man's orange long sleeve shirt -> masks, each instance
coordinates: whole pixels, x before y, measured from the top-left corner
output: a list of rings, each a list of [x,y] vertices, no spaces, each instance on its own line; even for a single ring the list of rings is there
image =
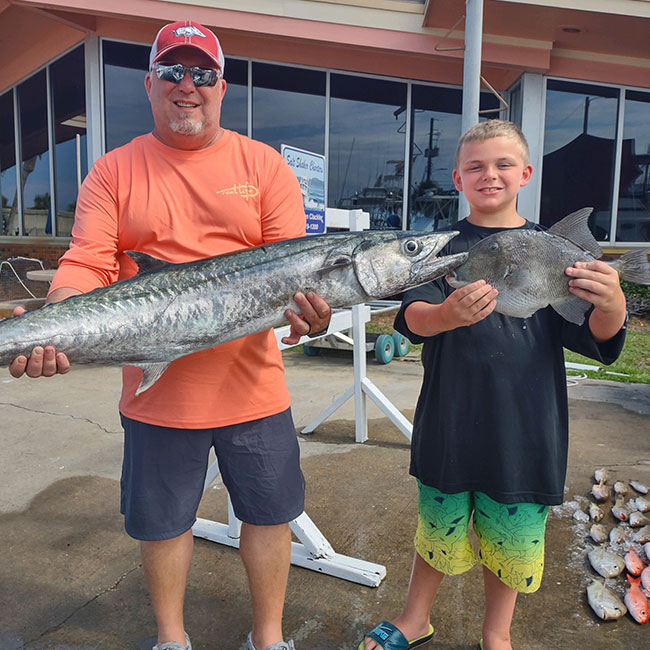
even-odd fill
[[[213,146],[193,152],[168,147],[149,133],[101,157],[87,176],[79,194],[70,248],[62,257],[50,291],[67,286],[84,292],[136,275],[136,265],[123,251],[137,250],[172,263],[192,261],[256,245],[305,235],[305,217],[298,180],[281,156],[271,147],[227,130]],[[152,387],[135,397],[143,372],[132,366],[124,366],[120,411],[127,417],[152,424],[180,428],[207,428],[239,423],[279,413],[290,405],[281,356],[271,329],[175,360]]]

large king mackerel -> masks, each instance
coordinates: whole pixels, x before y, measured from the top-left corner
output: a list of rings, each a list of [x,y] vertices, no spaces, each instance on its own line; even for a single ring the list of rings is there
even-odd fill
[[[179,264],[166,263],[139,252],[127,252],[138,263],[139,273],[134,277],[0,322],[0,366],[6,366],[19,354],[29,355],[34,346],[51,345],[67,355],[72,364],[134,365],[144,370],[138,394],[153,385],[172,361],[182,356],[283,324],[285,309],[296,307],[291,296],[297,291],[315,291],[335,309],[393,295],[445,274],[468,258],[466,253],[440,258],[434,257],[458,232],[426,233],[403,231],[372,231],[360,233],[335,233],[306,237],[263,245],[198,261]]]

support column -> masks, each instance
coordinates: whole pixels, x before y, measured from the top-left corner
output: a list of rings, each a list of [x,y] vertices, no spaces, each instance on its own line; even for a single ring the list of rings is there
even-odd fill
[[[463,94],[461,128],[461,134],[479,122],[480,82],[482,46],[483,0],[468,0],[466,4],[465,39],[463,82]],[[463,194],[459,198],[459,220],[469,215],[469,207]]]
[[[530,153],[530,161],[533,167],[533,175],[528,185],[520,190],[517,203],[517,211],[525,218],[538,223],[540,215],[541,186],[544,136],[544,119],[545,111],[539,108],[545,106],[545,87],[544,78],[541,74],[525,73],[521,80],[521,128],[528,142]]]
[[[87,151],[88,169],[90,170],[96,161],[104,152],[104,122],[100,41],[98,36],[88,36],[85,41],[85,87],[87,135]]]

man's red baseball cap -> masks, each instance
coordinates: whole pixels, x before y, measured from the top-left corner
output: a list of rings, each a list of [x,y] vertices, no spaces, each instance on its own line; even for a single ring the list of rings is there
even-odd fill
[[[156,37],[152,46],[150,56],[150,67],[175,48],[180,47],[192,47],[206,53],[223,73],[225,63],[223,52],[218,39],[212,31],[205,27],[192,21],[186,20],[168,24],[161,28]]]

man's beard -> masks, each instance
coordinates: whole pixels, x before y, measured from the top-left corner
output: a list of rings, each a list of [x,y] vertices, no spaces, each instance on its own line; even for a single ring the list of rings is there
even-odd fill
[[[182,135],[195,135],[201,132],[204,126],[203,121],[195,122],[186,118],[185,120],[174,120],[170,122],[170,127],[173,132]]]

